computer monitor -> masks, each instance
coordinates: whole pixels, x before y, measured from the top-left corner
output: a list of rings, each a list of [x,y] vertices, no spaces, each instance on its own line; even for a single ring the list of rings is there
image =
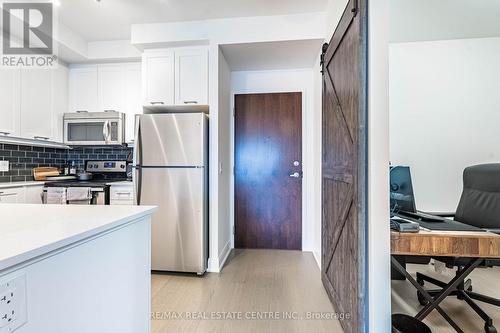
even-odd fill
[[[411,213],[417,213],[416,208],[412,184],[411,177],[410,168],[406,166],[396,166],[390,168],[390,207],[392,213],[406,212]]]

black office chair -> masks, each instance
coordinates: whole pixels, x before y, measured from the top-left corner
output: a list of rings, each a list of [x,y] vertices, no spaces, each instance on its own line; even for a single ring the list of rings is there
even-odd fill
[[[455,214],[433,214],[447,217],[451,217],[457,221],[478,227],[496,233],[500,233],[500,164],[486,164],[469,167],[464,170],[463,179],[463,192]],[[490,317],[473,301],[476,300],[498,306],[500,306],[500,300],[484,295],[473,292],[472,287],[471,280],[469,279],[457,287],[450,295],[467,302],[472,309],[485,321],[485,331],[488,333],[497,332]],[[435,257],[434,259],[445,263],[448,268],[457,267],[457,274],[462,271],[469,260],[465,258],[443,257]],[[417,282],[423,286],[425,281],[442,288],[446,287],[446,283],[427,276],[421,273],[417,273]],[[486,259],[481,265],[487,267],[500,266],[500,260],[492,260]],[[418,296],[419,302],[423,305],[428,304],[425,298],[419,291]],[[430,290],[429,294],[433,297],[440,293],[441,289],[436,290]],[[496,283],[499,281],[491,281],[491,283]]]

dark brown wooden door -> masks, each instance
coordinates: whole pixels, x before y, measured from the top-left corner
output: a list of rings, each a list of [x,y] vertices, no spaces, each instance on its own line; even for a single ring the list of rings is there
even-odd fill
[[[302,168],[301,93],[274,93],[270,94],[249,94],[235,95],[235,248],[301,249],[302,228],[301,224],[302,204]],[[295,173],[295,177],[290,177]]]
[[[364,298],[365,286],[365,212],[366,202],[365,195],[366,187],[364,182],[366,145],[365,121],[366,117],[365,61],[364,12],[363,1],[350,1],[332,38],[323,55],[323,103],[322,122],[323,126],[322,161],[322,280],[336,311],[350,314],[349,319],[340,321],[345,332],[363,332],[365,328]]]

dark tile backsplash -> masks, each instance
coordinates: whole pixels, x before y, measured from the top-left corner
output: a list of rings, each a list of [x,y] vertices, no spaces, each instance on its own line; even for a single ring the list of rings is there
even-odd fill
[[[83,170],[85,160],[127,160],[127,158],[132,151],[132,148],[124,147],[98,146],[100,147],[75,147],[71,150],[42,147],[6,144],[0,143],[0,160],[6,160],[10,162],[8,172],[0,172],[0,182],[5,182],[28,181],[33,180],[32,169],[36,167],[52,167],[63,168],[68,163],[74,160],[79,170]]]
[[[65,149],[61,149],[38,147],[4,144],[0,144],[0,160],[9,161],[9,172],[0,172],[0,182],[5,182],[26,181],[33,180],[32,168],[45,166],[63,168],[66,162],[67,152]]]
[[[132,148],[125,147],[121,146],[86,146],[84,147],[75,147],[71,150],[68,150],[67,160],[70,164],[74,160],[78,168],[76,169],[83,170],[84,168],[84,162],[87,160],[126,160],[132,152]]]

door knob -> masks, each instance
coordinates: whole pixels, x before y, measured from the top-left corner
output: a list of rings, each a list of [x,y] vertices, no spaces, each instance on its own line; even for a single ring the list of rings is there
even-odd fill
[[[289,175],[289,176],[293,178],[300,178],[300,174],[299,172],[295,172]]]

